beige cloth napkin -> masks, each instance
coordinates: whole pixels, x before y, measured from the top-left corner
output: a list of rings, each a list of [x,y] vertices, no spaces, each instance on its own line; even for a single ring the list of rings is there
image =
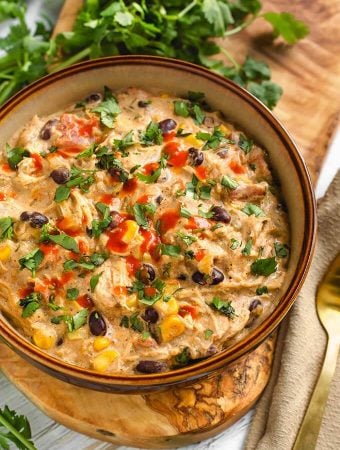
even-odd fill
[[[294,443],[295,439],[321,368],[326,344],[326,335],[318,320],[315,305],[315,296],[317,286],[329,264],[340,250],[340,172],[338,172],[324,198],[318,204],[318,235],[314,257],[307,279],[289,315],[280,328],[272,374],[270,381],[264,393],[257,405],[244,450],[290,450]],[[331,385],[330,392],[316,448],[318,450],[340,450],[340,358],[338,358],[336,373]]]

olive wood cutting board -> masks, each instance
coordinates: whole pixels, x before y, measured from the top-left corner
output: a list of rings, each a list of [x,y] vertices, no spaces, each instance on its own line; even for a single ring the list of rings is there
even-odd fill
[[[75,430],[110,443],[153,448],[169,448],[186,445],[212,436],[225,429],[250,409],[263,390],[269,378],[275,345],[275,336],[272,336],[251,353],[215,377],[184,387],[153,394],[131,396],[101,393],[76,387],[55,379],[27,363],[4,345],[0,344],[0,368],[9,379],[44,412],[55,420]],[[311,35],[292,48],[279,42],[272,42],[268,25],[259,20],[246,31],[222,44],[235,55],[250,55],[268,62],[273,72],[273,79],[284,88],[284,96],[275,110],[275,114],[290,132],[298,144],[309,168],[313,181],[316,181],[332,135],[337,126],[340,108],[338,98],[340,90],[340,2],[336,0],[303,0],[291,2],[287,0],[264,1],[266,10],[291,11],[310,25]],[[70,30],[82,0],[66,0],[53,33]]]

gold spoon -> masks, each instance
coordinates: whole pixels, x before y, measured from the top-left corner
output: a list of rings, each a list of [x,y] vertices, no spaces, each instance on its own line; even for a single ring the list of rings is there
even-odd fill
[[[340,344],[340,252],[332,262],[319,286],[317,294],[316,303],[317,310],[320,321],[327,333],[328,337],[327,347],[322,368],[308,407],[294,445],[293,450],[312,450],[315,448],[329,391],[330,384],[336,368],[337,360]]]

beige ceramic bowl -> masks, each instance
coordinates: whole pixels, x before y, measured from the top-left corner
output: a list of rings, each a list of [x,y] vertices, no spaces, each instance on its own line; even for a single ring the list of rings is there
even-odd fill
[[[146,89],[155,88],[184,97],[188,90],[204,92],[212,108],[223,112],[227,119],[235,123],[269,152],[272,167],[280,183],[289,214],[291,231],[291,256],[287,275],[278,306],[260,325],[243,339],[225,350],[197,364],[161,374],[139,375],[107,375],[73,366],[44,353],[17,333],[4,318],[0,318],[0,336],[20,355],[50,374],[68,382],[93,389],[113,392],[138,393],[154,391],[193,381],[217,373],[255,348],[277,327],[291,307],[302,285],[311,261],[315,234],[315,202],[309,175],[303,160],[290,136],[268,109],[250,94],[235,84],[203,68],[179,61],[147,56],[126,56],[108,58],[82,63],[48,76],[31,85],[13,97],[0,111],[0,143],[2,147],[13,134],[36,114],[44,116],[59,110],[106,85],[115,90],[132,86]]]

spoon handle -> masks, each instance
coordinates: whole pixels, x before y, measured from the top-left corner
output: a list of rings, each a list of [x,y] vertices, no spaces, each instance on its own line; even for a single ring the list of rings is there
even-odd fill
[[[329,338],[323,365],[309,404],[292,450],[312,450],[315,448],[320,429],[324,411],[329,393],[330,384],[336,368],[338,354],[340,345],[337,340]]]

